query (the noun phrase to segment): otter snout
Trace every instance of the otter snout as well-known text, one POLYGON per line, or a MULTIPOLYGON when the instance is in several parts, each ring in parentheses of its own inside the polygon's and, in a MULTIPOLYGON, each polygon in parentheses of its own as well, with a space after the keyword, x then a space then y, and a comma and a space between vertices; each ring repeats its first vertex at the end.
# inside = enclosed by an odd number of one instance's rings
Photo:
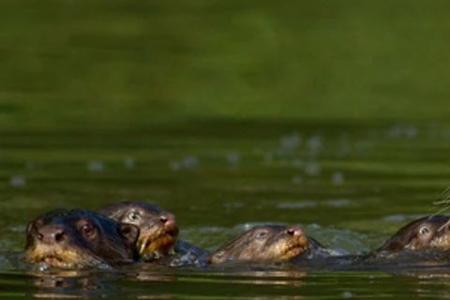
POLYGON ((171 226, 175 225, 175 216, 173 214, 169 213, 166 213, 160 216, 160 218, 161 223, 162 223, 166 226, 171 226))
POLYGON ((37 229, 35 232, 35 238, 41 242, 47 244, 51 245, 52 244, 57 244, 61 243, 65 241, 67 236, 66 233, 64 226, 60 225, 47 225, 37 229))
POLYGON ((286 231, 286 233, 292 236, 300 236, 304 235, 304 233, 303 229, 297 226, 292 226, 294 227, 289 227, 286 231))
POLYGON ((165 213, 160 216, 160 221, 167 232, 172 232, 170 233, 177 234, 178 232, 178 227, 176 223, 175 216, 171 213, 165 213))

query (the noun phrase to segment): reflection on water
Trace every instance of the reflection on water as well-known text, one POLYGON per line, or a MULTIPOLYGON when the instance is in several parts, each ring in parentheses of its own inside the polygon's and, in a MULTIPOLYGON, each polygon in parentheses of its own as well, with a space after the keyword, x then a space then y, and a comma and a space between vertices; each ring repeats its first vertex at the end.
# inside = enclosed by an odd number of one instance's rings
POLYGON ((337 298, 352 298, 367 297, 376 294, 382 297, 424 297, 433 295, 437 297, 444 296, 443 288, 448 288, 448 269, 423 270, 397 272, 399 271, 383 272, 376 271, 368 272, 309 272, 297 270, 234 270, 230 269, 225 272, 215 271, 210 272, 200 271, 140 270, 126 271, 121 274, 96 273, 92 274, 36 274, 30 277, 15 278, 18 280, 29 280, 31 285, 24 294, 40 298, 53 297, 63 298, 96 297, 105 297, 115 299, 127 298, 150 299, 200 298, 211 299, 268 299, 272 297, 279 299, 302 299, 310 297, 337 298), (400 291, 398 284, 402 285, 400 291))
MULTIPOLYGON (((141 265, 122 269, 113 273, 81 271, 60 271, 33 273, 27 273, 33 287, 32 292, 33 297, 61 297, 65 298, 78 297, 96 297, 100 296, 115 297, 126 295, 131 295, 139 297, 152 298, 161 297, 171 299, 178 294, 172 288, 188 286, 205 285, 211 287, 224 285, 231 286, 252 286, 256 285, 301 287, 303 279, 308 275, 304 272, 292 270, 276 270, 258 271, 230 269, 225 272, 212 271, 207 273, 197 270, 171 270, 155 266, 141 265), (155 292, 155 287, 159 288, 155 292)), ((195 296, 196 291, 192 289, 191 296, 195 296)))

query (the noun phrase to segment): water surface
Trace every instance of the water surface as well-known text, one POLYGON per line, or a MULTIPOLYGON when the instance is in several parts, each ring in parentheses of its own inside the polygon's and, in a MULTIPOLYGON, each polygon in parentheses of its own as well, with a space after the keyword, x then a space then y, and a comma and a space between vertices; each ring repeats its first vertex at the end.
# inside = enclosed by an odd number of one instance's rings
POLYGON ((275 123, 198 122, 177 126, 131 131, 68 131, 2 132, 0 146, 2 208, 0 249, 4 252, 1 265, 1 295, 6 298, 56 294, 80 296, 189 298, 221 299, 226 298, 295 298, 363 297, 376 294, 382 297, 447 297, 447 269, 397 272, 391 269, 385 270, 332 271, 296 268, 288 266, 274 269, 205 270, 195 269, 166 270, 149 266, 133 267, 115 272, 73 273, 40 276, 23 271, 8 260, 8 254, 21 251, 24 243, 24 231, 27 221, 47 210, 58 207, 80 207, 95 209, 112 202, 124 200, 144 200, 154 202, 175 213, 181 228, 181 237, 211 251, 231 237, 256 224, 266 223, 299 224, 312 236, 327 246, 342 249, 355 254, 370 251, 402 225, 419 216, 440 210, 432 202, 445 198, 444 191, 449 181, 448 169, 444 163, 450 146, 449 128, 435 125, 391 124, 376 125, 356 124, 343 125, 335 124, 275 123))

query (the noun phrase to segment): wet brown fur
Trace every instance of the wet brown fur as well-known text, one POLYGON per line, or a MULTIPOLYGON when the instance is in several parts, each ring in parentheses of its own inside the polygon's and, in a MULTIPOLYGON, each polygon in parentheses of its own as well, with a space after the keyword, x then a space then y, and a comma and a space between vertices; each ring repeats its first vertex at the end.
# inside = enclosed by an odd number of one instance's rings
POLYGON ((401 228, 377 250, 377 252, 384 251, 394 252, 404 250, 406 249, 411 250, 436 249, 441 250, 450 250, 450 232, 449 227, 450 217, 439 215, 434 215, 421 218, 413 221, 401 228), (420 229, 425 225, 430 231, 428 236, 420 236, 420 229))
POLYGON ((93 212, 82 210, 57 210, 41 216, 29 223, 27 230, 27 240, 25 252, 25 260, 30 263, 44 263, 51 267, 62 268, 73 268, 94 267, 104 264, 108 265, 111 264, 132 262, 135 259, 136 253, 135 243, 140 230, 137 227, 126 224, 120 224, 99 214, 93 212), (40 231, 47 226, 58 226, 64 229, 64 242, 56 242, 41 241, 38 237, 40 231), (95 237, 91 239, 85 238, 77 226, 80 221, 89 223, 95 231, 95 237))
POLYGON ((209 263, 214 264, 222 263, 228 261, 249 261, 254 262, 271 261, 276 262, 287 261, 302 254, 307 250, 309 242, 305 235, 294 236, 287 233, 287 226, 267 225, 265 226, 257 226, 243 233, 227 243, 211 254, 208 259, 209 263), (262 232, 265 232, 265 236, 259 237, 262 232))
POLYGON ((138 239, 137 246, 139 254, 142 257, 152 255, 158 257, 168 255, 172 250, 178 235, 178 228, 175 224, 168 229, 160 220, 161 216, 168 214, 155 205, 143 202, 134 201, 132 202, 123 202, 111 205, 99 211, 103 214, 117 221, 137 225, 140 229, 140 235, 138 239), (134 220, 129 217, 134 214, 139 214, 139 220, 134 220))

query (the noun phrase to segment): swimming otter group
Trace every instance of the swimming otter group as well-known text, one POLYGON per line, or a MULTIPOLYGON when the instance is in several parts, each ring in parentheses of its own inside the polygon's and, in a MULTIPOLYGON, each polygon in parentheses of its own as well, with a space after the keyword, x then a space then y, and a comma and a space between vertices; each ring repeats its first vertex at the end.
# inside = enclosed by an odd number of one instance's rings
MULTIPOLYGON (((337 251, 325 247, 313 238, 307 235, 300 226, 264 225, 251 228, 219 247, 211 253, 178 238, 179 229, 174 215, 153 204, 142 202, 121 202, 101 209, 97 212, 79 209, 69 210, 55 210, 39 216, 28 224, 26 231, 25 261, 31 264, 40 264, 49 268, 72 269, 95 267, 110 267, 139 262, 154 263, 172 266, 193 265, 206 267, 210 265, 253 263, 263 264, 284 263, 295 264, 302 261, 344 256, 337 251)), ((380 247, 368 254, 355 256, 355 261, 362 261, 408 252, 420 253, 428 251, 436 251, 442 253, 450 252, 450 218, 442 215, 434 215, 415 220, 403 227, 380 247)))

